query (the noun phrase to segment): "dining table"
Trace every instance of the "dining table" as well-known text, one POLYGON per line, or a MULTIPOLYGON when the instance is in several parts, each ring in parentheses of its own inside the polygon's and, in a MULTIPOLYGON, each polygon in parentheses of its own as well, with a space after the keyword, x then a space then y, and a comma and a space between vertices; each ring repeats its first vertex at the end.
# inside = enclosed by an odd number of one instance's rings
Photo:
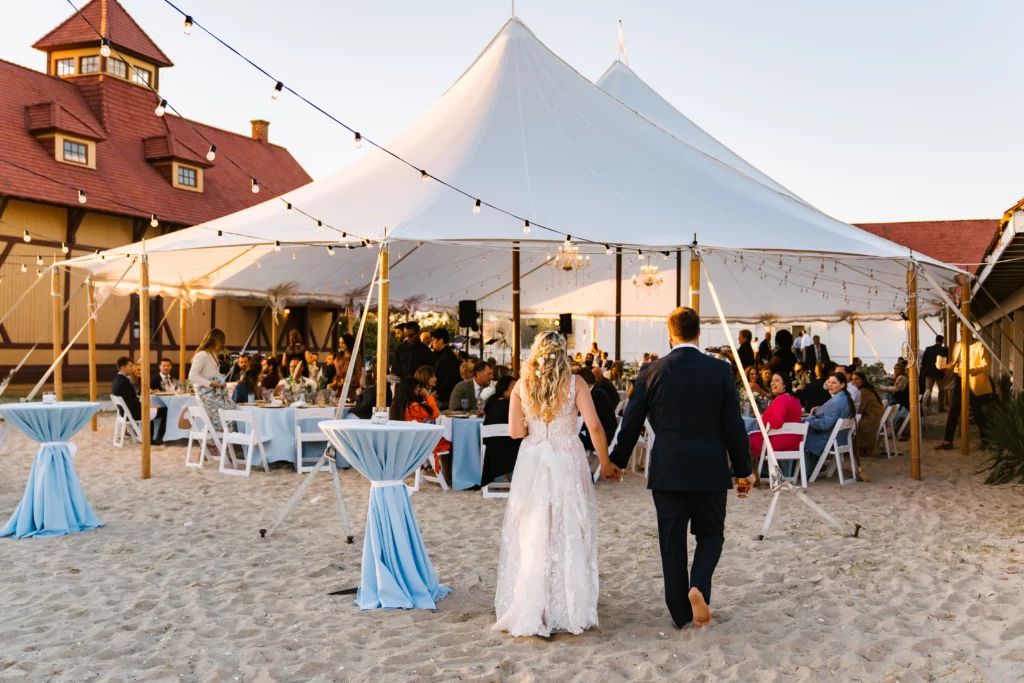
POLYGON ((198 405, 198 401, 194 395, 185 393, 151 392, 151 404, 155 407, 167 407, 167 423, 164 436, 164 441, 173 441, 189 438, 190 429, 179 427, 179 417, 187 411, 188 407, 198 405))
MULTIPOLYGON (((268 437, 264 447, 268 463, 285 461, 296 465, 297 451, 295 433, 296 419, 299 419, 299 426, 303 432, 313 432, 317 430, 317 425, 323 418, 303 420, 303 413, 311 408, 324 407, 303 404, 295 405, 280 405, 238 404, 238 409, 252 414, 261 436, 268 437)), ((321 442, 305 442, 303 446, 303 458, 317 460, 324 451, 325 444, 321 442)), ((354 407, 346 406, 343 413, 343 419, 354 418, 354 407)), ((253 465, 263 465, 257 450, 253 465)), ((338 467, 348 467, 343 462, 339 462, 338 467)))

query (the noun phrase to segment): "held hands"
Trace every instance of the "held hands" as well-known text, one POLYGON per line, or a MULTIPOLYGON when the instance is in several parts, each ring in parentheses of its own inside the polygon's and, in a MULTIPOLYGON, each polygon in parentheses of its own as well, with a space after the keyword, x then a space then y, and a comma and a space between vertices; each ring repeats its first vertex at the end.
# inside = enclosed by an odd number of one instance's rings
POLYGON ((621 482, 623 475, 623 470, 609 460, 608 460, 601 463, 601 477, 607 481, 616 483, 621 482))

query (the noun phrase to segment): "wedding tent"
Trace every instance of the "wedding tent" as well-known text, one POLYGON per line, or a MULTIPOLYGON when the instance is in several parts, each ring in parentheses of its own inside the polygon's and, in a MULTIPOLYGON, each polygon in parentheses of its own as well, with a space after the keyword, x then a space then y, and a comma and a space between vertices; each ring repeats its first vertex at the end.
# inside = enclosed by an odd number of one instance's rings
MULTIPOLYGON (((304 302, 347 304, 361 296, 372 275, 379 241, 391 243, 391 299, 444 309, 473 298, 486 310, 511 311, 511 249, 517 244, 522 253, 522 310, 524 314, 614 314, 615 249, 622 250, 622 278, 628 282, 646 262, 660 266, 666 282, 654 296, 624 295, 623 315, 662 315, 675 304, 675 263, 689 261, 689 246, 696 242, 730 318, 739 321, 838 320, 850 316, 890 318, 905 309, 908 250, 823 214, 769 179, 684 119, 632 100, 639 80, 615 66, 601 79, 610 91, 634 103, 635 111, 583 77, 553 53, 517 18, 507 23, 465 73, 430 109, 386 145, 388 152, 373 148, 351 166, 288 194, 214 221, 98 255, 71 260, 68 265, 89 270, 96 285, 131 294, 139 290, 138 266, 123 258, 146 251, 149 262, 150 294, 271 300, 278 306, 304 302), (587 269, 556 272, 551 264, 568 236, 587 269)), ((955 272, 949 266, 915 255, 944 284, 955 272)), ((937 298, 921 292, 926 306, 937 298)))

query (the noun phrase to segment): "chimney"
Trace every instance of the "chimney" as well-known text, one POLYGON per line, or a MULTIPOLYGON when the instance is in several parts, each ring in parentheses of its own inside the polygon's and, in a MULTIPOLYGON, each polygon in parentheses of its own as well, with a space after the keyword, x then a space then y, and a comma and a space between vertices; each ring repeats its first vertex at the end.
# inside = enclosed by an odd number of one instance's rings
POLYGON ((251 120, 252 132, 251 138, 264 143, 269 144, 269 128, 270 122, 263 120, 251 120))

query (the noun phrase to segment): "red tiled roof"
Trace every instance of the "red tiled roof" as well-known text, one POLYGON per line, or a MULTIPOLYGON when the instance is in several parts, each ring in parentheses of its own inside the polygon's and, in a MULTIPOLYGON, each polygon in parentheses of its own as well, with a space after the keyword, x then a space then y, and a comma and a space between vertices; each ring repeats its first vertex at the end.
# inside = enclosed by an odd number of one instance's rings
POLYGON ((36 42, 33 47, 40 50, 50 52, 58 49, 71 48, 97 44, 100 40, 96 34, 97 29, 114 46, 159 66, 170 67, 173 63, 131 17, 116 0, 94 0, 80 9, 81 16, 76 12, 56 28, 36 42))
MULTIPOLYGON (((200 193, 174 188, 155 166, 146 160, 145 139, 170 136, 175 151, 183 157, 201 158, 204 163, 208 146, 182 119, 168 114, 159 118, 152 113, 157 103, 151 91, 108 75, 86 76, 65 80, 0 60, 0 80, 5 96, 0 98, 0 157, 49 177, 55 178, 88 192, 88 210, 143 217, 155 212, 163 221, 185 225, 199 224, 267 200, 269 193, 283 193, 308 183, 311 179, 286 149, 199 123, 192 123, 217 146, 218 157, 204 172, 204 191, 200 193), (42 102, 61 106, 61 120, 71 117, 104 134, 96 147, 96 171, 57 162, 27 128, 26 107, 42 102), (253 195, 249 178, 224 159, 229 156, 259 180, 266 192, 253 195), (103 194, 138 209, 132 210, 100 198, 103 194)), ((76 192, 0 162, 0 194, 44 202, 78 207, 76 192)))
POLYGON ((998 239, 999 219, 968 219, 964 220, 951 220, 856 224, 857 227, 923 254, 949 264, 956 265, 971 272, 977 272, 984 257, 994 240, 998 239))
POLYGON ((26 106, 26 127, 31 133, 36 134, 55 131, 66 132, 92 140, 101 140, 105 138, 101 127, 90 112, 81 117, 60 103, 51 101, 26 106))

